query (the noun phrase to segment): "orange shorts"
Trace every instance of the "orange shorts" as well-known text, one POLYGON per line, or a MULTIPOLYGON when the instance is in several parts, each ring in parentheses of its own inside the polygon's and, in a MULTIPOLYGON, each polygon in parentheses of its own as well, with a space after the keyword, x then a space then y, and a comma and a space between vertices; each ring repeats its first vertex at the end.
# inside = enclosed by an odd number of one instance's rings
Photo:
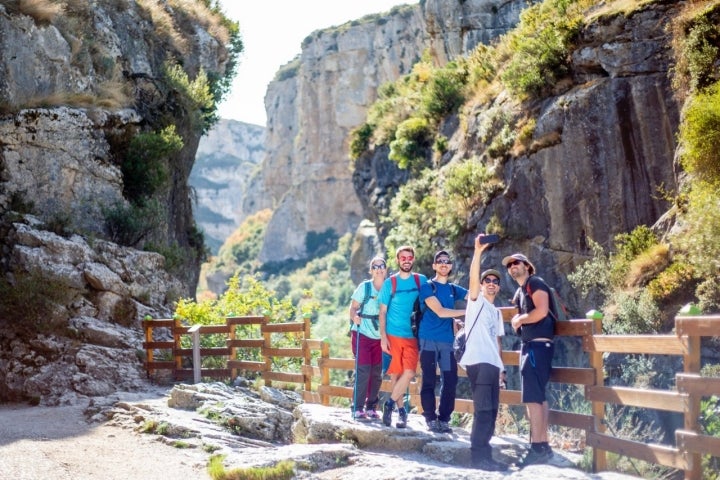
POLYGON ((390 353, 392 357, 391 361, 386 373, 391 374, 401 374, 406 370, 416 371, 419 357, 419 353, 418 343, 416 338, 410 338, 396 337, 391 335, 387 335, 390 353))

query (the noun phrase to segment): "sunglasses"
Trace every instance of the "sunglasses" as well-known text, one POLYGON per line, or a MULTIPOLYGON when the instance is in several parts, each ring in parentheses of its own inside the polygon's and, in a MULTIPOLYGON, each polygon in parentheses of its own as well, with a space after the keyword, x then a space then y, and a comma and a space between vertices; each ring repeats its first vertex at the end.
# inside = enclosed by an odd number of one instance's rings
POLYGON ((409 256, 400 256, 398 257, 401 262, 405 262, 412 261, 414 258, 415 257, 411 255, 409 256))
POLYGON ((372 271, 373 270, 377 270, 384 269, 386 268, 386 265, 384 264, 375 264, 371 266, 372 271))
POLYGON ((482 281, 485 283, 490 284, 500 285, 500 281, 498 279, 494 279, 486 278, 482 281))
POLYGON ((452 260, 448 259, 440 259, 435 262, 436 264, 447 265, 452 264, 452 260))
POLYGON ((515 260, 511 262, 510 262, 506 265, 506 269, 507 267, 508 269, 513 266, 523 263, 525 263, 519 260, 515 260))

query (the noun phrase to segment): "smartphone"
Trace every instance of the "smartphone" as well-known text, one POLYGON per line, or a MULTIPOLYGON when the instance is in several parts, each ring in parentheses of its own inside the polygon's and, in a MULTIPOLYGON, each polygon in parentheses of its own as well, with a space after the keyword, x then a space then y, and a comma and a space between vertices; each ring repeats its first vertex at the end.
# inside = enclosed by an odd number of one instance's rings
POLYGON ((499 240, 499 236, 496 234, 492 234, 488 235, 485 235, 479 239, 481 244, 497 243, 499 240))

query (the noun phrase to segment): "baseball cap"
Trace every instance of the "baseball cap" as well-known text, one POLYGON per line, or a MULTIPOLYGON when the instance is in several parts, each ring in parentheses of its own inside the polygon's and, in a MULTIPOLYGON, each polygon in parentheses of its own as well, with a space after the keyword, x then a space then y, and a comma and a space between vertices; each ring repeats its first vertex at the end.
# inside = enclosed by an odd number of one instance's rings
POLYGON ((434 263, 436 263, 439 258, 443 256, 445 256, 449 258, 447 259, 451 259, 451 258, 450 254, 447 251, 443 250, 439 250, 441 251, 437 251, 434 256, 434 263))
POLYGON ((491 275, 496 276, 498 280, 502 279, 500 272, 494 269, 489 269, 484 271, 483 271, 480 277, 480 281, 482 282, 485 278, 486 276, 491 275))

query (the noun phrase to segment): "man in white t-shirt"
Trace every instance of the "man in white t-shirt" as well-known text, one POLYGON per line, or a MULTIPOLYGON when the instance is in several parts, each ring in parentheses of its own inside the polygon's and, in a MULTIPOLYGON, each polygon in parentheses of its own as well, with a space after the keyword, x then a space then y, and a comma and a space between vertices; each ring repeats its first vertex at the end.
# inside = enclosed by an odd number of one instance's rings
POLYGON ((494 433, 499 404, 500 376, 504 374, 504 367, 501 356, 501 338, 504 334, 504 326, 500 312, 494 307, 493 302, 500 289, 500 273, 496 270, 487 270, 481 273, 481 254, 489 245, 480 243, 484 234, 479 234, 475 240, 475 247, 469 273, 469 287, 464 329, 466 333, 466 349, 459 363, 466 369, 467 376, 472 386, 472 394, 474 413, 471 435, 471 458, 473 468, 489 471, 506 471, 508 466, 493 459, 490 441, 494 433))

